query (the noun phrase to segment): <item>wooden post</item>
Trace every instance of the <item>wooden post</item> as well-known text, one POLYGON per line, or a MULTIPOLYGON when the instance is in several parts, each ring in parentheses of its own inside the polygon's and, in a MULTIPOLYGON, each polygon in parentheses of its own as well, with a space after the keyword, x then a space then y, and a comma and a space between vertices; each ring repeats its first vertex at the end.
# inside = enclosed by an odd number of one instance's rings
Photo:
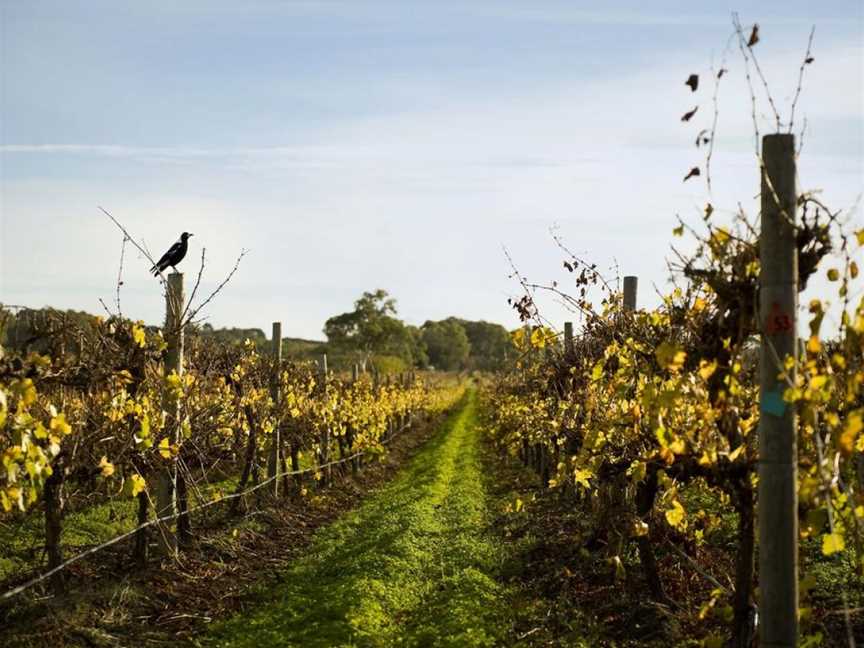
MULTIPOLYGON (((796 318, 798 264, 796 242, 796 169, 794 136, 790 134, 774 134, 763 137, 763 159, 761 197, 760 270, 760 295, 759 312, 762 337, 760 360, 759 474, 758 491, 760 622, 760 646, 795 647, 798 635, 797 492, 796 412, 794 407, 783 401, 785 382, 778 379, 787 357, 798 358, 796 318)), ((794 385, 795 367, 786 372, 794 385)))
MULTIPOLYGON (((282 322, 272 322, 272 339, 273 373, 270 386, 271 396, 278 419, 281 402, 281 376, 282 354, 282 322)), ((271 445, 268 458, 267 477, 271 480, 273 496, 278 496, 279 486, 279 481, 276 477, 282 464, 280 455, 281 441, 281 426, 278 420, 271 434, 271 445)))
POLYGON ((637 298, 638 277, 634 276, 624 276, 624 286, 623 305, 625 311, 631 312, 636 310, 637 298))
MULTIPOLYGON (((54 462, 52 475, 45 482, 43 491, 45 535, 45 551, 47 555, 49 570, 59 567, 63 563, 62 544, 62 526, 64 502, 62 492, 66 469, 62 460, 54 462)), ((55 594, 60 595, 64 593, 64 574, 61 570, 54 574, 50 581, 55 594)))
MULTIPOLYGON (((355 430, 353 425, 349 424, 345 432, 345 440, 348 454, 353 454, 355 449, 354 443, 355 441, 355 430)), ((358 382, 360 378, 361 367, 358 363, 354 363, 352 369, 352 385, 356 388, 358 382)), ((360 457, 355 457, 350 461, 352 474, 356 475, 358 473, 360 466, 360 457)))
MULTIPOLYGON (((165 356, 164 373, 166 378, 173 373, 183 376, 184 333, 181 320, 185 299, 182 272, 169 274, 166 289, 166 320, 164 330, 164 335, 167 347, 165 356)), ((176 457, 165 460, 168 464, 159 474, 156 496, 156 517, 176 516, 177 511, 176 492, 177 466, 176 457)), ((173 446, 178 443, 180 430, 180 402, 166 385, 164 400, 164 407, 167 413, 166 427, 169 443, 173 446)), ((177 557, 177 539, 174 526, 174 518, 158 524, 160 550, 167 556, 177 557)))
MULTIPOLYGON (((319 466, 329 462, 329 455, 330 433, 329 427, 323 425, 319 441, 320 446, 319 461, 319 466)), ((326 404, 328 397, 328 364, 326 352, 322 357, 322 387, 321 392, 326 404)), ((322 470, 321 485, 326 487, 330 482, 330 467, 322 470)))
MULTIPOLYGON (((530 370, 530 365, 533 355, 533 348, 531 344, 531 338, 532 328, 530 324, 526 323, 523 328, 523 336, 525 347, 522 357, 522 374, 526 384, 530 370)), ((523 436, 521 440, 521 459, 525 467, 531 466, 531 445, 528 438, 523 436)))
POLYGON ((568 321, 564 325, 564 349, 566 357, 571 357, 574 353, 573 323, 568 321))

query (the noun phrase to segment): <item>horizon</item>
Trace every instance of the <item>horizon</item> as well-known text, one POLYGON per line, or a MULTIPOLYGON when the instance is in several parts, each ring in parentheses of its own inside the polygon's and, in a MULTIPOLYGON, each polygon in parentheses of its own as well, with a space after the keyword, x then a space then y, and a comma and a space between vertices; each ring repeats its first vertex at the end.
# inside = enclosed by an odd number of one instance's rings
MULTIPOLYGON (((647 9, 632 1, 595 11, 556 1, 526 7, 518 3, 270 2, 151 3, 146 9, 103 2, 4 2, 2 6, 3 85, 0 163, 0 303, 100 312, 99 298, 113 302, 122 235, 97 207, 106 208, 158 257, 186 230, 195 234, 180 269, 194 281, 203 245, 209 258, 201 291, 206 295, 227 275, 242 248, 250 251, 235 276, 204 313, 213 327, 261 328, 281 319, 284 336, 318 340, 327 317, 350 310, 362 291, 384 288, 398 301, 399 317, 412 326, 450 316, 499 323, 511 330, 520 324, 506 298, 520 295, 502 246, 531 281, 567 280, 550 229, 604 271, 640 277, 640 305, 651 306, 668 286, 666 264, 677 214, 695 226, 707 200, 727 216, 740 204, 753 214, 758 186, 749 98, 737 47, 728 48, 732 9, 693 10, 684 2, 664 2, 647 9), (705 159, 692 140, 712 120, 711 71, 725 57, 729 75, 721 86, 712 194, 701 177, 682 183, 685 172, 705 159), (683 83, 690 73, 700 73, 700 89, 694 94, 683 83), (684 125, 679 117, 698 104, 697 116, 684 125)), ((794 132, 808 119, 799 169, 802 189, 825 188, 824 200, 859 223, 864 171, 864 8, 851 0, 814 8, 805 2, 744 3, 739 9, 743 24, 760 23, 759 57, 782 115, 788 116, 811 26, 815 25, 814 62, 807 67, 794 132)), ((162 289, 146 273, 149 264, 127 246, 122 297, 123 315, 150 323, 162 321, 162 289)), ((757 123, 763 133, 771 126, 770 111, 758 84, 757 123)), ((555 323, 575 318, 544 297, 543 311, 555 323)))

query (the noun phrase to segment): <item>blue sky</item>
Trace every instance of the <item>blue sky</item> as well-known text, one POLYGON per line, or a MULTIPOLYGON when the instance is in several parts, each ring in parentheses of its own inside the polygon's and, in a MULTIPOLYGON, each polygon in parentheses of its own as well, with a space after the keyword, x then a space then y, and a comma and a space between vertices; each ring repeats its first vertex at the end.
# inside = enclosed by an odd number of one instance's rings
MULTIPOLYGON (((286 334, 318 338, 325 318, 346 310, 363 290, 385 287, 398 299, 401 313, 412 324, 453 315, 517 325, 505 299, 518 292, 501 249, 505 245, 529 280, 566 279, 549 231, 553 226, 572 248, 602 266, 641 276, 641 303, 650 304, 667 285, 666 266, 676 213, 695 223, 707 198, 720 209, 751 208, 758 189, 749 101, 738 50, 728 51, 729 74, 721 87, 714 192, 709 197, 704 182, 680 182, 686 169, 703 161, 692 140, 711 121, 710 65, 719 65, 731 32, 730 11, 761 25, 760 59, 782 113, 787 117, 809 31, 815 23, 814 65, 808 67, 796 131, 808 117, 800 166, 802 187, 822 189, 829 204, 852 208, 864 188, 864 19, 860 1, 713 3, 688 2, 320 1, 55 2, 0 0, 2 29, 0 123, 0 302, 98 311, 113 295, 121 237, 96 206, 103 205, 158 254, 185 229, 195 233, 185 271, 194 275, 202 245, 208 250, 205 289, 219 283, 242 247, 250 250, 236 277, 206 312, 212 324, 265 327, 281 318, 286 334), (702 88, 694 95, 682 83, 692 71, 702 74, 702 88), (681 124, 679 116, 697 104, 701 108, 691 124, 681 124)), ((162 312, 160 292, 141 258, 128 254, 122 300, 124 314, 157 323, 162 312)), ((759 129, 770 130, 767 106, 760 94, 759 129)), ((543 307, 554 322, 567 316, 553 301, 543 307)))

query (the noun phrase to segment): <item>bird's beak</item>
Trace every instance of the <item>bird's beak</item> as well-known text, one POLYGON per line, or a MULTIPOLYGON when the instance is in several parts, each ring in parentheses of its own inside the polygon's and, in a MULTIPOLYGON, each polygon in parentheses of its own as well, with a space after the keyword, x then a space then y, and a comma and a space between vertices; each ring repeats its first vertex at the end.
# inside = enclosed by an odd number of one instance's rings
POLYGON ((189 232, 188 237, 191 237, 195 235, 191 233, 190 233, 189 232))

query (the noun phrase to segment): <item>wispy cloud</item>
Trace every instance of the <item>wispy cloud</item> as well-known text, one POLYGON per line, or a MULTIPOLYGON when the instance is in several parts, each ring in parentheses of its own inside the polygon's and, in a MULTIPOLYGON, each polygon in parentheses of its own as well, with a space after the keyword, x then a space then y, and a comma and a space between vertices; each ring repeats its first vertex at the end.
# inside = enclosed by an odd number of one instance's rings
MULTIPOLYGON (((271 157, 297 157, 308 156, 314 150, 309 148, 287 147, 226 148, 177 147, 150 147, 119 145, 78 144, 2 144, 0 148, 2 153, 67 154, 97 155, 115 157, 242 157, 254 156, 271 157)), ((323 149, 313 149, 320 154, 323 149)))

